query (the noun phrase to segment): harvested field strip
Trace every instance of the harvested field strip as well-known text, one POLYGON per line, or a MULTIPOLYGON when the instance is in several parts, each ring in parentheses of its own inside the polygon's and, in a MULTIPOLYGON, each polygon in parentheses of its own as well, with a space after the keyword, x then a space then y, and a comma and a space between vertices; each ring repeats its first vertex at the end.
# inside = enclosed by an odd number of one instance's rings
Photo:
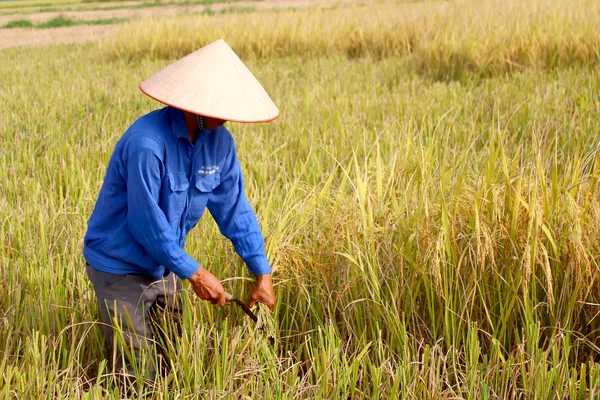
MULTIPOLYGON (((84 19, 80 20, 60 15, 58 16, 46 21, 38 23, 34 23, 26 19, 19 19, 11 21, 0 27, 0 29, 25 28, 48 29, 48 28, 67 27, 83 25, 98 25, 117 24, 130 21, 130 18, 121 18, 117 17, 93 19, 84 19)), ((200 15, 213 16, 226 14, 239 13, 243 14, 256 11, 256 9, 251 7, 229 7, 216 10, 211 8, 207 8, 199 12, 187 14, 196 16, 200 15)))
MULTIPOLYGON (((96 1, 84 0, 19 0, 17 1, 0 1, 0 10, 5 10, 4 13, 24 12, 25 13, 38 12, 57 11, 106 10, 137 7, 156 7, 178 5, 185 6, 202 4, 233 3, 245 0, 200 0, 140 1, 104 1, 100 0, 96 1)), ((258 2, 259 0, 253 0, 258 2)))
POLYGON ((76 20, 98 20, 115 18, 126 19, 140 19, 154 15, 169 16, 182 14, 195 15, 202 13, 209 15, 232 13, 242 13, 255 10, 256 8, 248 5, 238 6, 229 5, 227 6, 211 5, 213 6, 200 5, 188 7, 176 6, 157 8, 134 8, 128 7, 121 9, 94 11, 77 11, 53 12, 29 14, 20 14, 16 16, 0 16, 0 26, 5 25, 15 20, 26 20, 35 25, 57 18, 68 18, 76 20))
POLYGON ((4 29, 0 30, 0 49, 9 48, 15 48, 40 47, 48 45, 66 44, 70 44, 92 42, 107 38, 114 34, 119 26, 118 24, 112 24, 110 25, 81 25, 69 27, 65 27, 44 29, 19 28, 11 29, 4 29))

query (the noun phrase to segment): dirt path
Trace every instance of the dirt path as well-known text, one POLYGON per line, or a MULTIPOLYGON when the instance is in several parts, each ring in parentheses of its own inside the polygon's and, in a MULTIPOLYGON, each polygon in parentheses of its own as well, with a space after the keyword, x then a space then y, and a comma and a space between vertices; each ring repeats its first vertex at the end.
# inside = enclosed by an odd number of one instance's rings
MULTIPOLYGON (((91 20, 117 18, 136 19, 154 16, 168 16, 189 13, 201 12, 209 8, 216 11, 224 8, 237 7, 235 8, 252 7, 259 9, 275 9, 293 7, 331 6, 350 3, 365 2, 358 0, 266 0, 264 1, 246 1, 231 3, 221 3, 206 5, 180 6, 165 6, 155 7, 89 11, 79 11, 36 13, 21 15, 0 16, 0 26, 17 19, 26 19, 34 23, 40 23, 54 18, 60 15, 78 20, 91 20)), ((15 47, 27 47, 61 43, 81 43, 93 40, 100 40, 110 36, 118 29, 118 24, 112 25, 80 26, 46 29, 0 29, 0 48, 15 47)))
POLYGON ((58 28, 53 28, 40 30, 22 29, 0 29, 0 49, 12 47, 32 47, 64 43, 82 43, 94 40, 100 40, 109 36, 115 33, 120 25, 89 25, 87 26, 81 26, 58 28))

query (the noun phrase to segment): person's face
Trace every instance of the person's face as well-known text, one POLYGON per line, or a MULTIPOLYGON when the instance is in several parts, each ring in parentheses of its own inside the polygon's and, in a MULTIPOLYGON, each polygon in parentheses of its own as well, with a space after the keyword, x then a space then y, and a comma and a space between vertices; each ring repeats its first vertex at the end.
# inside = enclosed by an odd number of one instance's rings
POLYGON ((224 120, 210 117, 203 116, 203 120, 205 128, 210 129, 215 129, 226 123, 228 121, 224 120))

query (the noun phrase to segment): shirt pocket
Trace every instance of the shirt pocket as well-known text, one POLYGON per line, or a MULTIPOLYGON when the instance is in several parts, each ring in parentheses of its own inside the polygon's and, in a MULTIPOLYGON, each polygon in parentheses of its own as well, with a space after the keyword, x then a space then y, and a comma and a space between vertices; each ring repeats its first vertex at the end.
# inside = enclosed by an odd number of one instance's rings
POLYGON ((168 182, 168 191, 167 206, 165 212, 168 222, 179 221, 183 214, 187 203, 189 184, 189 182, 185 173, 175 173, 173 174, 166 174, 168 182))
POLYGON ((202 215, 207 204, 208 198, 211 193, 220 183, 220 173, 216 172, 212 174, 196 174, 195 189, 189 214, 190 218, 194 219, 199 219, 202 215))
POLYGON ((215 173, 209 174, 198 174, 196 177, 195 187, 201 192, 208 193, 212 192, 212 190, 218 186, 220 182, 220 173, 215 173))

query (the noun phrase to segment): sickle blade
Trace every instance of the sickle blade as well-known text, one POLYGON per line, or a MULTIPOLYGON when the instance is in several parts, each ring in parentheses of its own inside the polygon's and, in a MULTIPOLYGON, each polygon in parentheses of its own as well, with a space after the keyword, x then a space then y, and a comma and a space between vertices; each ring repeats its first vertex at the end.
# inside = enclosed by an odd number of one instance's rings
POLYGON ((247 305, 240 300, 235 298, 233 298, 232 301, 236 303, 254 322, 257 322, 258 320, 257 316, 247 307, 247 305))

